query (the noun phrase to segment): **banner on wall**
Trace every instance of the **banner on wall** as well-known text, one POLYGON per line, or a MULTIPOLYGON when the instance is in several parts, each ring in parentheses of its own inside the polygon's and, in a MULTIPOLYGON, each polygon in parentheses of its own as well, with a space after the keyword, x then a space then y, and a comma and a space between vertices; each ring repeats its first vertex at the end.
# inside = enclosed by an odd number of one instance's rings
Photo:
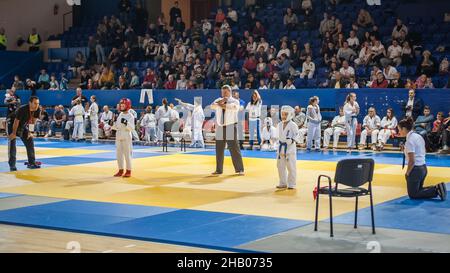
POLYGON ((148 99, 148 104, 153 104, 154 101, 153 96, 153 90, 151 89, 143 89, 141 90, 140 99, 140 103, 145 104, 145 100, 147 96, 148 99))

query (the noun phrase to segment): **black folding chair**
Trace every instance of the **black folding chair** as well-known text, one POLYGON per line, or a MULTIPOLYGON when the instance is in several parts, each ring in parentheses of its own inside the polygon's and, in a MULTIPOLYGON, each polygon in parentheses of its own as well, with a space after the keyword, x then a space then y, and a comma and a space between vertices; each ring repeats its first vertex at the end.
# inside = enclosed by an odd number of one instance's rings
POLYGON ((369 195, 370 199, 372 227, 372 233, 375 234, 374 211, 373 207, 372 186, 374 167, 375 164, 373 159, 346 159, 338 162, 336 169, 334 181, 336 186, 332 187, 332 181, 331 177, 325 175, 321 175, 318 177, 316 202, 315 221, 314 231, 317 231, 318 223, 319 199, 320 195, 329 195, 330 217, 330 237, 333 237, 333 225, 332 202, 332 197, 343 197, 347 198, 354 197, 356 198, 354 224, 354 228, 357 228, 358 204, 358 198, 361 196, 365 196, 369 195), (328 182, 328 186, 320 188, 320 183, 322 178, 327 178, 328 182), (347 186, 347 188, 341 188, 337 186, 340 184, 347 186), (368 189, 361 187, 366 184, 368 182, 368 189))
MULTIPOLYGON (((163 152, 168 152, 168 145, 169 139, 174 136, 172 136, 172 133, 180 133, 180 127, 181 129, 180 122, 178 121, 168 121, 164 123, 163 143, 162 145, 163 149, 163 152)), ((186 151, 186 142, 184 137, 182 136, 180 140, 181 144, 181 151, 187 152, 186 151)))

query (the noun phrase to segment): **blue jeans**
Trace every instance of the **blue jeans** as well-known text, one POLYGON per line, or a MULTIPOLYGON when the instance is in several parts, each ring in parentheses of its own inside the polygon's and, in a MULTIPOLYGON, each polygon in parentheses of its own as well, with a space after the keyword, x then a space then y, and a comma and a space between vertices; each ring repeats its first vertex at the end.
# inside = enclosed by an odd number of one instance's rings
POLYGON ((55 120, 52 120, 50 124, 51 134, 51 136, 55 136, 55 131, 57 127, 61 128, 63 131, 65 128, 65 121, 62 121, 60 126, 58 126, 55 120))
POLYGON ((261 143, 260 130, 260 121, 259 119, 257 120, 249 120, 249 137, 250 141, 249 142, 250 146, 253 146, 254 142, 254 135, 256 130, 257 139, 259 144, 261 143))

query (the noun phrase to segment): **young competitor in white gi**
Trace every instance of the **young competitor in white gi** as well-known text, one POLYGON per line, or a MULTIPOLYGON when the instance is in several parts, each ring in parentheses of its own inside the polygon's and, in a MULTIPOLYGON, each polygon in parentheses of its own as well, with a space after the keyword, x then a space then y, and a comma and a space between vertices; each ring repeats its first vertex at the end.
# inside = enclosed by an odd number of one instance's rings
POLYGON ((273 121, 271 117, 266 117, 264 120, 263 127, 261 133, 261 138, 262 142, 261 151, 274 151, 277 149, 277 145, 278 135, 276 127, 273 126, 273 121))
POLYGON ((260 120, 262 105, 262 100, 260 95, 258 91, 254 90, 251 97, 250 102, 247 104, 246 109, 248 111, 249 119, 249 145, 250 145, 249 149, 252 151, 255 138, 255 133, 256 135, 256 139, 258 140, 258 144, 261 145, 261 141, 260 132, 261 128, 260 124, 260 120))
POLYGON ((116 130, 116 152, 119 171, 113 176, 118 177, 122 176, 127 178, 131 177, 132 159, 132 131, 135 130, 135 121, 134 116, 130 113, 131 105, 131 101, 126 98, 122 98, 119 104, 120 113, 116 121, 113 126, 113 130, 116 130), (124 174, 124 160, 125 162, 126 171, 124 174))
POLYGON ((185 103, 179 99, 175 99, 179 104, 189 111, 190 115, 190 120, 186 120, 185 128, 189 125, 192 131, 191 144, 189 147, 195 147, 204 148, 205 144, 204 145, 203 130, 203 125, 205 117, 200 98, 194 98, 194 104, 185 103))
POLYGON ((103 133, 103 137, 107 138, 111 136, 112 127, 111 126, 113 119, 113 112, 109 110, 109 108, 106 104, 103 108, 103 111, 100 116, 100 122, 99 127, 102 133, 103 133))
POLYGON ((99 115, 98 117, 99 108, 97 102, 96 96, 94 95, 93 94, 90 98, 91 104, 89 108, 89 118, 91 127, 92 137, 92 142, 94 142, 98 141, 98 129, 99 129, 98 125, 99 115))
POLYGON ((85 111, 80 99, 75 100, 75 107, 74 105, 68 114, 74 117, 73 121, 74 127, 73 131, 72 138, 73 139, 77 141, 84 138, 84 119, 85 111))
POLYGON ((370 107, 366 116, 363 121, 363 128, 364 128, 361 133, 359 150, 361 150, 365 149, 367 137, 369 135, 371 135, 371 138, 372 150, 376 151, 376 145, 378 137, 379 130, 381 125, 381 121, 380 116, 376 115, 376 111, 374 107, 370 107))
POLYGON ((315 150, 318 151, 320 150, 321 126, 322 116, 320 111, 319 102, 319 98, 316 96, 310 98, 309 103, 306 114, 307 119, 308 123, 307 142, 307 151, 311 151, 313 144, 313 140, 314 142, 315 150))
POLYGON ((377 147, 379 151, 383 150, 384 146, 389 138, 395 134, 398 123, 398 122, 395 116, 394 117, 394 112, 392 108, 388 108, 387 113, 387 114, 381 121, 381 127, 380 131, 378 135, 378 147, 377 147))
MULTIPOLYGON (((133 128, 132 134, 133 140, 139 141, 140 139, 138 134, 136 130, 134 129, 133 128)), ((129 109, 129 113, 133 115, 135 121, 139 120, 138 119, 138 115, 137 112, 133 109, 129 109)))
POLYGON ((344 107, 343 109, 344 111, 346 125, 347 141, 347 152, 349 152, 356 147, 356 131, 358 122, 357 119, 360 109, 359 105, 356 101, 356 94, 352 92, 347 95, 344 107))
POLYGON ((333 149, 336 149, 339 141, 339 136, 343 133, 345 132, 345 126, 346 126, 344 113, 343 111, 343 107, 339 107, 339 115, 337 116, 332 120, 331 127, 324 130, 324 138, 323 143, 324 149, 328 149, 331 136, 333 136, 333 149))
POLYGON ((168 102, 166 98, 165 97, 162 101, 162 105, 158 108, 155 114, 157 121, 158 129, 157 136, 157 140, 161 142, 163 140, 164 128, 164 123, 169 121, 170 119, 170 114, 171 110, 169 107, 168 102))
POLYGON ((152 109, 151 105, 146 107, 146 112, 143 118, 142 118, 140 126, 144 128, 145 135, 144 138, 145 142, 149 143, 154 142, 156 142, 156 118, 154 114, 152 113, 152 109))
POLYGON ((298 140, 298 126, 291 120, 294 116, 294 109, 290 106, 283 106, 281 109, 281 121, 278 125, 277 129, 278 131, 279 143, 277 155, 277 165, 279 176, 279 184, 276 188, 282 189, 286 188, 291 189, 295 189, 296 185, 296 173, 297 149, 296 144, 298 140))

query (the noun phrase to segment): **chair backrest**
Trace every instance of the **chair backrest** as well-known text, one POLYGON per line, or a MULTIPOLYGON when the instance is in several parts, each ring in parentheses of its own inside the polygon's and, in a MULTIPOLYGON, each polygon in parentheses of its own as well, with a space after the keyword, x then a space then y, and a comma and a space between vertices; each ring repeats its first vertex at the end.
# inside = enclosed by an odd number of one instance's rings
POLYGON ((361 186, 365 184, 373 179, 374 166, 375 164, 373 159, 345 159, 340 161, 339 161, 336 168, 335 179, 334 179, 337 184, 342 184, 351 187, 357 187, 361 186))

